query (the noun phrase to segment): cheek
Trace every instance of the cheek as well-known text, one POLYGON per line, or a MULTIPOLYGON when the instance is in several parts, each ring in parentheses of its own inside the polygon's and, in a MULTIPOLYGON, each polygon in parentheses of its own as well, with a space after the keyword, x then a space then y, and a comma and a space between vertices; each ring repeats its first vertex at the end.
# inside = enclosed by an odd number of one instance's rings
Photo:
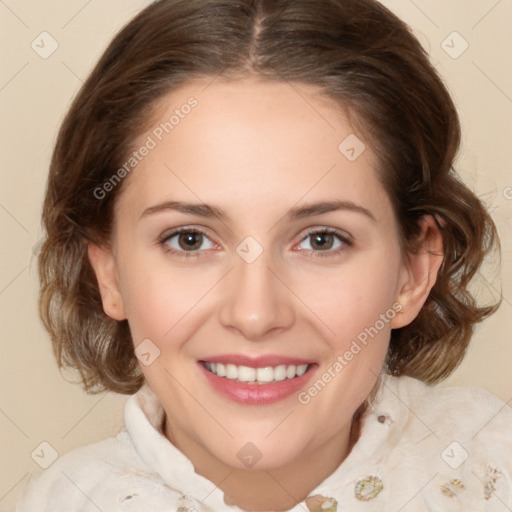
POLYGON ((132 252, 129 257, 125 258, 120 266, 120 277, 123 302, 135 343, 140 339, 150 338, 159 344, 173 331, 177 330, 195 316, 199 310, 198 306, 214 285, 218 277, 214 269, 202 270, 198 279, 199 271, 170 264, 164 255, 156 255, 148 257, 148 254, 137 256, 137 252, 132 252))
POLYGON ((396 312, 393 306, 395 302, 400 260, 397 250, 391 247, 387 249, 367 251, 364 255, 358 254, 335 267, 311 271, 311 279, 297 280, 295 286, 298 293, 318 316, 326 326, 329 339, 335 339, 336 348, 341 349, 366 329, 377 324, 378 331, 384 331, 383 337, 390 333, 389 320, 396 312), (381 320, 382 315, 386 315, 384 327, 381 320))
POLYGON ((324 436, 332 435, 339 426, 347 423, 355 411, 371 392, 381 371, 388 350, 391 321, 397 314, 397 305, 395 301, 396 281, 398 277, 398 260, 390 252, 368 253, 364 259, 360 257, 345 265, 341 265, 337 271, 324 275, 324 279, 314 281, 317 285, 310 285, 308 298, 316 315, 329 329, 324 338, 328 347, 314 382, 298 396, 299 401, 304 407, 302 411, 314 423, 315 418, 330 417, 330 422, 324 426, 324 436))

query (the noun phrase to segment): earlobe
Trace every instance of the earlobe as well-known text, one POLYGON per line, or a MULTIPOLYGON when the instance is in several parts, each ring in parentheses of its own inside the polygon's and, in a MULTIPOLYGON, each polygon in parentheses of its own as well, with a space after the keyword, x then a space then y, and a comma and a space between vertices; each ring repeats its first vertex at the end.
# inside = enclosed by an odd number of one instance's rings
POLYGON ((118 321, 126 319, 126 316, 123 303, 116 271, 116 266, 114 256, 111 250, 104 248, 92 243, 88 243, 88 258, 95 272, 102 301, 104 312, 111 318, 118 321))
POLYGON ((391 329, 399 328, 409 324, 416 318, 427 299, 429 294, 437 279, 438 272, 443 262, 443 238, 439 227, 431 215, 420 218, 419 224, 421 231, 418 237, 419 251, 413 254, 409 254, 407 260, 403 262, 398 293, 396 301, 402 305, 401 314, 396 316, 391 323, 391 329))

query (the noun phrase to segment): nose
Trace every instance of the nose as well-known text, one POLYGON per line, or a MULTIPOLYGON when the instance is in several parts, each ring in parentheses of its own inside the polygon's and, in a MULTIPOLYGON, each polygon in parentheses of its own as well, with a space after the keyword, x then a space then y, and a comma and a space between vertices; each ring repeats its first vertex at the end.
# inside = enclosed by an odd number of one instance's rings
POLYGON ((292 293, 276 275, 276 271, 270 268, 264 254, 254 262, 248 264, 240 258, 224 284, 225 288, 225 298, 220 309, 220 322, 224 327, 233 331, 251 341, 265 340, 290 328, 295 320, 295 314, 292 302, 292 293))

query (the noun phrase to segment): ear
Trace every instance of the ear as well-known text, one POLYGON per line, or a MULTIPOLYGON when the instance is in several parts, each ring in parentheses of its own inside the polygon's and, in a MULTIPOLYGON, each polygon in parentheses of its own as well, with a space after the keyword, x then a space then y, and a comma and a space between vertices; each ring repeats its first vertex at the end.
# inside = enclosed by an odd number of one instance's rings
POLYGON ((125 312, 121 294, 117 275, 115 259, 111 250, 104 248, 92 243, 88 243, 88 257, 96 275, 103 306, 104 312, 111 318, 118 321, 127 319, 125 312))
POLYGON ((417 253, 409 253, 401 269, 397 295, 397 301, 402 307, 400 314, 395 316, 391 322, 391 329, 399 328, 409 324, 417 317, 436 281, 439 269, 443 261, 443 238, 439 227, 432 216, 426 215, 420 219, 419 224, 421 231, 418 235, 417 243, 420 245, 417 253))

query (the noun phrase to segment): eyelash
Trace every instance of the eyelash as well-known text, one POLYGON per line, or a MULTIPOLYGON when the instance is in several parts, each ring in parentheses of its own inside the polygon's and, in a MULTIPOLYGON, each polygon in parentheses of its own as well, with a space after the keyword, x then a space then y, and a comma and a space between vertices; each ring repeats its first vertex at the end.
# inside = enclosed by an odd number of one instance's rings
POLYGON ((169 233, 164 234, 159 241, 160 245, 164 247, 164 249, 170 253, 175 254, 181 258, 185 258, 198 257, 201 251, 177 251, 171 248, 167 244, 167 242, 177 235, 184 233, 200 234, 206 237, 208 237, 207 233, 203 230, 199 228, 192 228, 185 227, 176 229, 169 233))
MULTIPOLYGON (((302 238, 299 243, 303 242, 308 238, 314 235, 320 234, 331 235, 335 236, 346 247, 333 250, 321 251, 307 250, 313 254, 313 256, 322 258, 335 256, 348 248, 352 247, 353 243, 348 237, 343 235, 340 231, 330 228, 323 228, 319 229, 312 229, 304 236, 302 238)), ((208 238, 207 232, 199 228, 192 228, 184 227, 176 229, 169 233, 164 234, 159 240, 159 244, 165 248, 165 250, 176 255, 181 258, 185 258, 198 257, 202 251, 178 251, 169 247, 166 243, 176 236, 183 233, 194 234, 199 234, 208 238)))
POLYGON ((305 236, 301 239, 300 243, 304 242, 308 238, 314 235, 319 234, 332 235, 336 237, 345 246, 334 250, 320 251, 316 251, 310 250, 313 256, 322 258, 327 257, 331 257, 339 255, 340 253, 348 248, 352 247, 353 244, 351 240, 341 232, 335 229, 331 228, 314 228, 309 230, 305 236))

